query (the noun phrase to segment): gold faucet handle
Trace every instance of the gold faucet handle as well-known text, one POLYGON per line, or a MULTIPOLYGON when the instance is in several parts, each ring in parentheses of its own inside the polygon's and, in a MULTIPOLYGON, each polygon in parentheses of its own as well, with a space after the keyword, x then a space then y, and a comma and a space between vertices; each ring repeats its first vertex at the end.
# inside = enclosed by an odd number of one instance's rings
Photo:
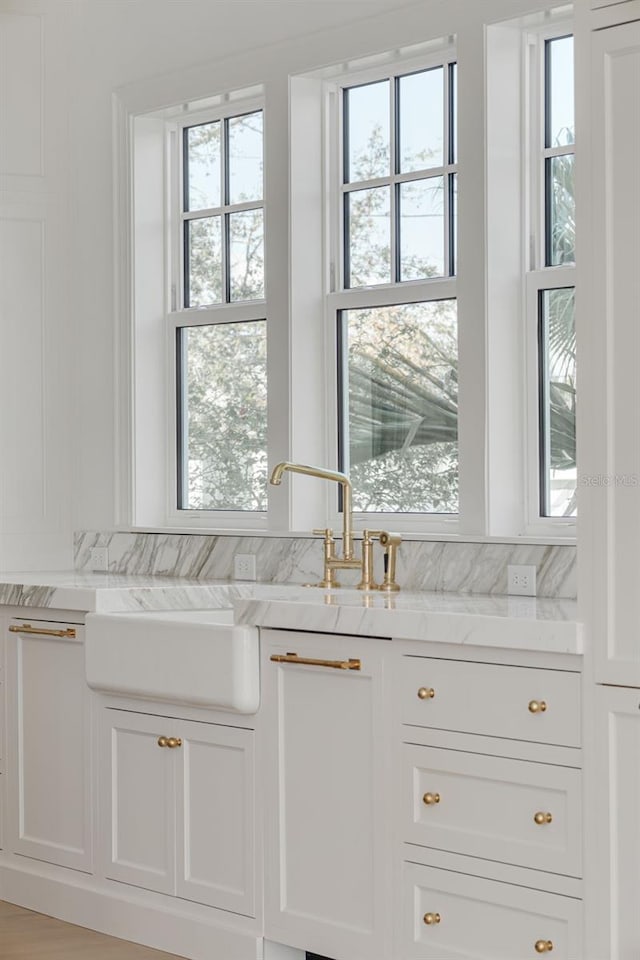
POLYGON ((313 529, 312 532, 314 536, 323 536, 326 542, 331 542, 333 539, 333 530, 330 528, 323 528, 319 529, 313 529))

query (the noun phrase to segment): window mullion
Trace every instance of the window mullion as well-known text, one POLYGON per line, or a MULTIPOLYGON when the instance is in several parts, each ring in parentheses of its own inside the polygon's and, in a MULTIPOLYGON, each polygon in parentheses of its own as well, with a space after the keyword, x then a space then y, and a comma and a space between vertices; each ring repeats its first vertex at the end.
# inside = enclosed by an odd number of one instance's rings
MULTIPOLYGON (((400 282, 401 274, 400 245, 401 241, 400 212, 400 189, 396 181, 390 187, 390 220, 391 282, 400 282)), ((392 181, 395 181, 395 177, 400 171, 399 138, 399 97, 398 80, 392 76, 389 79, 390 113, 390 172, 392 181)))
POLYGON ((175 407, 176 415, 176 434, 173 439, 176 451, 176 509, 183 509, 188 489, 188 464, 184 453, 188 448, 189 439, 188 434, 188 418, 186 414, 184 399, 185 399, 186 381, 185 359, 183 347, 184 332, 177 327, 174 331, 176 385, 175 407))
POLYGON ((228 162, 229 150, 229 118, 225 117, 223 121, 223 130, 221 156, 221 182, 222 188, 221 195, 223 203, 221 226, 222 235, 221 254, 222 283, 223 299, 225 303, 230 303, 230 273, 229 250, 229 216, 228 212, 229 190, 229 166, 228 162))
POLYGON ((210 218, 217 216, 220 216, 224 208, 220 205, 219 207, 185 211, 182 214, 182 218, 184 222, 201 219, 210 218))
POLYGON ((543 151, 543 156, 546 158, 560 157, 575 154, 575 144, 568 144, 563 146, 553 147, 546 147, 543 151))
POLYGON ((538 400, 537 421, 538 483, 536 515, 541 516, 549 516, 549 494, 547 468, 551 461, 550 454, 550 433, 547 412, 549 408, 549 387, 550 381, 548 359, 548 339, 546 327, 546 319, 543 304, 543 292, 538 289, 535 301, 535 314, 537 321, 537 386, 538 400))
POLYGON ((439 277, 431 279, 412 281, 405 281, 400 284, 381 285, 374 287, 351 288, 328 295, 328 308, 330 312, 341 309, 352 309, 399 304, 415 303, 456 298, 456 278, 439 277))
POLYGON ((394 173, 387 177, 379 177, 371 180, 350 182, 341 184, 340 189, 345 194, 351 192, 388 186, 390 183, 397 184, 429 179, 444 176, 448 173, 457 172, 457 164, 447 164, 436 167, 428 168, 400 173, 394 173))
POLYGON ((229 204, 225 204, 217 207, 200 209, 181 212, 184 221, 216 217, 228 213, 242 212, 263 209, 263 204, 261 201, 251 200, 229 204))
POLYGON ((451 249, 450 231, 451 209, 450 195, 451 191, 451 181, 450 172, 452 157, 452 152, 450 128, 450 70, 447 65, 443 65, 443 118, 444 122, 443 139, 443 157, 445 164, 443 171, 443 226, 444 236, 443 240, 444 258, 443 271, 446 276, 451 276, 453 272, 453 261, 451 249))

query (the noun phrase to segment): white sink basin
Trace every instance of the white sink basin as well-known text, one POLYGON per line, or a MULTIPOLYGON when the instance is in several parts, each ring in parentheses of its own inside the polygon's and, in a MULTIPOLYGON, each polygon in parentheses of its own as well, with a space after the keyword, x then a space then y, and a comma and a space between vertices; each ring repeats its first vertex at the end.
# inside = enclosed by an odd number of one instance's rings
POLYGON ((257 628, 233 625, 233 610, 167 611, 147 613, 95 613, 86 615, 86 680, 93 689, 135 697, 218 708, 243 713, 255 713, 259 705, 259 644, 257 628))

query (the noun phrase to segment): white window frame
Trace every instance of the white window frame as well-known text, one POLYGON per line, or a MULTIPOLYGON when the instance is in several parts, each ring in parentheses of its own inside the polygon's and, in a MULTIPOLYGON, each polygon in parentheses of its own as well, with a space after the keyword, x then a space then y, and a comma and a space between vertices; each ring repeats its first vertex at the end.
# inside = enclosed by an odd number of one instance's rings
MULTIPOLYGON (((267 529, 267 511, 207 510, 178 509, 178 404, 177 337, 179 329, 236 322, 263 321, 268 325, 268 306, 266 298, 243 301, 223 302, 204 307, 184 307, 184 286, 185 270, 183 233, 185 219, 192 219, 183 212, 183 131, 190 127, 219 120, 223 125, 225 120, 262 110, 264 125, 265 105, 261 98, 228 102, 215 109, 190 113, 167 131, 169 213, 167 225, 170 255, 167 270, 171 292, 170 308, 166 320, 167 352, 169 360, 168 386, 175 403, 171 403, 167 426, 168 467, 170 480, 167 490, 168 498, 166 513, 168 525, 179 527, 195 527, 267 529)), ((200 216, 224 215, 231 211, 262 207, 266 237, 265 173, 263 169, 263 195, 261 203, 226 204, 222 196, 220 208, 196 211, 200 216)), ((224 296, 226 269, 225 244, 223 239, 222 267, 224 296)), ((222 154, 223 177, 225 162, 225 149, 223 145, 222 154)), ((265 252, 265 292, 268 259, 265 252)))
MULTIPOLYGON (((527 400, 522 371, 531 379, 537 419, 537 350, 526 350, 526 275, 530 266, 523 222, 528 211, 523 111, 530 80, 526 75, 523 37, 547 23, 554 34, 573 32, 568 7, 531 10, 525 0, 514 0, 508 20, 488 22, 477 5, 468 15, 439 4, 425 22, 423 9, 406 8, 406 16, 379 15, 355 31, 333 30, 309 47, 284 43, 282 58, 256 49, 177 73, 138 81, 114 93, 116 373, 116 521, 120 529, 307 535, 312 527, 339 522, 334 485, 290 474, 280 488, 269 488, 268 518, 254 514, 172 510, 176 477, 174 342, 176 325, 167 273, 177 258, 165 230, 170 211, 159 209, 160 179, 169 175, 160 132, 184 119, 190 124, 228 103, 230 115, 240 115, 256 96, 265 115, 265 247, 267 303, 251 315, 239 304, 217 306, 221 319, 266 319, 269 330, 268 463, 286 459, 337 467, 336 310, 375 305, 382 291, 388 304, 455 297, 458 303, 460 514, 435 521, 430 515, 357 515, 357 527, 384 521, 410 539, 571 543, 576 527, 558 519, 534 522, 527 513, 529 459, 537 476, 537 457, 527 458, 527 400), (324 181, 321 154, 336 158, 327 104, 338 85, 364 81, 367 62, 371 78, 439 65, 449 35, 457 29, 459 58, 457 139, 461 205, 458 220, 458 276, 340 292, 335 271, 342 265, 327 208, 331 187, 324 181), (153 190, 142 183, 142 235, 137 236, 136 121, 151 123, 144 165, 151 155, 153 190), (491 155, 485 140, 489 113, 508 130, 491 155), (148 250, 148 208, 153 216, 152 250, 148 250), (508 229, 495 238, 489 234, 505 221, 508 229), (508 33, 509 55, 504 57, 504 33, 508 33)), ((191 308, 193 322, 209 323, 208 308, 191 308)))
POLYGON ((540 380, 539 332, 541 295, 544 291, 562 288, 575 288, 576 264, 546 266, 546 219, 545 164, 548 157, 575 153, 575 146, 555 148, 545 146, 545 47, 547 41, 574 34, 572 22, 560 20, 534 30, 527 30, 523 38, 525 80, 523 84, 525 129, 523 159, 523 182, 527 185, 524 221, 527 240, 523 270, 524 282, 525 362, 525 471, 526 501, 525 534, 538 537, 576 537, 577 517, 549 517, 542 514, 541 463, 540 380))
MULTIPOLYGON (((374 68, 358 69, 357 64, 340 76, 325 83, 325 125, 328 143, 325 183, 325 205, 329 241, 326 248, 327 265, 324 272, 327 286, 325 298, 325 321, 327 333, 326 392, 334 400, 329 407, 328 438, 337 465, 339 442, 339 396, 337 326, 340 311, 451 299, 458 300, 458 279, 456 275, 419 280, 410 280, 348 288, 344 287, 344 194, 350 190, 343 184, 343 95, 346 88, 390 79, 391 119, 394 123, 393 78, 440 66, 444 68, 445 81, 443 85, 445 137, 444 149, 449 149, 448 72, 449 64, 457 62, 456 48, 452 39, 448 39, 434 52, 418 57, 398 58, 374 68)), ((461 513, 449 514, 354 512, 354 522, 359 527, 374 526, 419 534, 435 534, 456 535, 461 527, 461 513)), ((416 173, 400 174, 393 172, 388 176, 358 183, 357 190, 416 179, 416 173)), ((429 176, 458 174, 458 165, 445 156, 442 167, 427 168, 429 176)), ((395 243, 393 204, 391 210, 392 248, 395 243)), ((448 228, 445 232, 445 261, 448 267, 448 228)), ((333 514, 333 522, 338 524, 337 511, 333 514)))

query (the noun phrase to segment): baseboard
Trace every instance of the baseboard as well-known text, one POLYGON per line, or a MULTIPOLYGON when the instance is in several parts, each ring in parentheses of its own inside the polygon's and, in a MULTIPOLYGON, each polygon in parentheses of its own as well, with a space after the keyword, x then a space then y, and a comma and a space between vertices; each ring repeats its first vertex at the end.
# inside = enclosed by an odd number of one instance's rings
POLYGON ((132 890, 124 885, 103 883, 86 874, 54 868, 49 865, 14 857, 0 863, 0 899, 90 929, 194 960, 210 960, 213 956, 227 960, 261 960, 263 937, 256 931, 256 921, 231 915, 226 924, 224 911, 212 910, 171 898, 164 898, 156 904, 142 902, 127 898, 123 890, 132 890))

